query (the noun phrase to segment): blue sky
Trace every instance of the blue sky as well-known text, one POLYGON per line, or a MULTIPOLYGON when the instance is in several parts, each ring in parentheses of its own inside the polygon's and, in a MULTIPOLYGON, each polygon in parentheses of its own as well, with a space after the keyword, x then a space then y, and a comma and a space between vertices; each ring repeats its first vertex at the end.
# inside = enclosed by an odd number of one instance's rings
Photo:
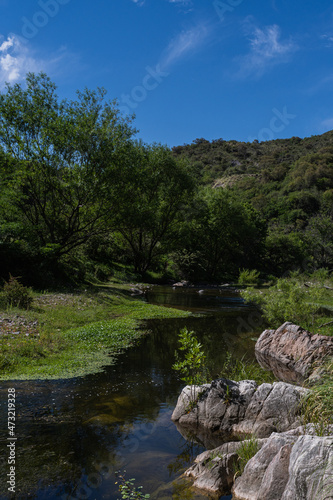
POLYGON ((44 71, 57 83, 59 96, 73 98, 76 89, 105 87, 110 99, 118 98, 122 113, 136 113, 135 125, 140 131, 138 136, 147 142, 159 142, 173 146, 191 142, 196 138, 236 140, 246 141, 317 135, 333 128, 333 3, 328 1, 286 0, 68 0, 0 0, 0 85, 3 90, 5 82, 23 82, 26 71, 44 71))

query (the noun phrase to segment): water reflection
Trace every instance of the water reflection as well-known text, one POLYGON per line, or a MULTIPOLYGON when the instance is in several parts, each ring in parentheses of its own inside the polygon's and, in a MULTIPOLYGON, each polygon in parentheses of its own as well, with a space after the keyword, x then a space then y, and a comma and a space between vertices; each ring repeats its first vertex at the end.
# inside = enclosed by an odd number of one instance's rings
MULTIPOLYGON (((247 311, 234 293, 229 296, 221 294, 176 291, 166 288, 164 297, 161 289, 155 297, 155 302, 174 303, 182 308, 186 302, 192 310, 210 312, 203 316, 184 319, 158 320, 148 322, 146 326, 151 330, 151 335, 144 337, 140 345, 120 356, 117 364, 109 367, 102 373, 72 380, 60 381, 9 382, 1 384, 0 393, 1 397, 0 416, 1 431, 0 438, 2 450, 6 450, 7 430, 7 388, 15 386, 17 396, 17 498, 53 499, 64 498, 120 499, 115 483, 114 471, 126 469, 128 477, 136 477, 136 485, 143 485, 145 492, 150 493, 152 499, 169 500, 201 499, 206 498, 189 488, 189 481, 180 478, 182 472, 204 448, 201 444, 188 441, 181 436, 170 418, 180 390, 183 385, 171 368, 173 363, 179 329, 185 326, 195 330, 206 351, 211 371, 218 373, 227 349, 240 356, 246 353, 253 355, 253 331, 236 335, 240 317, 246 317, 247 311), (207 298, 211 299, 208 306, 207 298)), ((6 478, 7 471, 6 452, 1 455, 0 470, 1 478, 6 478)), ((1 480, 0 488, 1 498, 9 498, 5 481, 1 480)))

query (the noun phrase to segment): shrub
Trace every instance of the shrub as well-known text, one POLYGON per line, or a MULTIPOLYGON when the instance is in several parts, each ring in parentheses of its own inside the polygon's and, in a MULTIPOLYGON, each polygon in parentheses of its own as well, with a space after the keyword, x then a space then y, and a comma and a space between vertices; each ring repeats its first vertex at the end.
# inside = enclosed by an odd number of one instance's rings
POLYGON ((172 368, 175 370, 180 372, 182 376, 182 380, 186 382, 189 385, 197 384, 199 385, 206 382, 205 374, 206 372, 204 364, 206 357, 202 350, 202 346, 195 337, 195 333, 184 328, 180 331, 179 338, 180 345, 179 350, 184 351, 184 359, 180 360, 178 352, 175 353, 176 361, 172 368))
POLYGON ((251 285, 258 284, 259 282, 259 275, 260 275, 259 271, 255 270, 256 269, 251 270, 247 269, 242 269, 244 270, 241 270, 239 275, 238 282, 241 285, 251 285))
POLYGON ((276 284, 264 292, 250 289, 241 292, 241 296, 248 302, 255 302, 260 308, 264 317, 272 327, 277 327, 287 321, 289 321, 307 328, 311 328, 314 323, 314 319, 319 310, 320 306, 318 302, 324 295, 324 290, 319 286, 314 284, 308 287, 295 275, 289 278, 284 278, 278 279, 276 284))
POLYGON ((19 282, 17 277, 10 276, 8 282, 5 282, 2 295, 2 298, 5 304, 12 307, 18 307, 24 309, 28 309, 31 307, 33 300, 30 289, 26 287, 19 282))

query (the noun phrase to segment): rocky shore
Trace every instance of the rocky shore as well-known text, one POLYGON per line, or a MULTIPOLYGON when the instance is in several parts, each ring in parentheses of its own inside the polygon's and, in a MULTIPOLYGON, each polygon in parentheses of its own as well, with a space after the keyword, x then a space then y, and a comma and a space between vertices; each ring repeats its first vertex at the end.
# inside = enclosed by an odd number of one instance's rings
POLYGON ((226 441, 223 445, 205 452, 197 457, 194 464, 185 472, 185 476, 193 478, 193 487, 205 491, 212 499, 231 492, 234 500, 324 500, 333 499, 333 424, 321 430, 314 424, 302 425, 300 401, 310 390, 294 383, 301 383, 308 377, 320 378, 320 366, 324 358, 333 355, 333 338, 314 335, 296 325, 286 323, 278 329, 264 331, 257 342, 255 351, 258 361, 264 368, 272 370, 281 381, 270 384, 265 383, 258 386, 254 381, 248 380, 237 382, 222 378, 201 386, 185 386, 179 397, 172 418, 181 434, 194 436, 210 449, 216 435, 226 441), (257 449, 255 454, 247 463, 240 477, 236 472, 240 448, 250 439, 254 439, 257 449))

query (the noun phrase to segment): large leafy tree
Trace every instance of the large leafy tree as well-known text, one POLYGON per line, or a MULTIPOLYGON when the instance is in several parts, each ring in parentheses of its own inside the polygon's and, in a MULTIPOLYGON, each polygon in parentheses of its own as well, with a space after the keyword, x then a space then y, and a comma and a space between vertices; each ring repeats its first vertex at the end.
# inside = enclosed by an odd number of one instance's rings
POLYGON ((119 177, 122 156, 134 132, 130 122, 122 118, 115 102, 105 102, 105 92, 102 88, 95 91, 86 90, 77 93, 77 100, 59 100, 54 83, 44 74, 28 74, 25 88, 18 84, 8 86, 0 96, 0 145, 3 152, 15 159, 15 167, 2 183, 13 208, 12 217, 24 223, 25 236, 41 255, 46 254, 56 259, 85 243, 92 237, 105 232, 109 229, 118 200, 117 182, 119 177))
POLYGON ((124 246, 126 252, 134 266, 134 271, 143 274, 150 268, 156 259, 166 251, 166 243, 169 249, 177 233, 179 224, 182 216, 181 210, 187 202, 194 187, 192 177, 184 160, 176 160, 167 147, 155 144, 150 146, 140 142, 135 142, 127 151, 127 156, 122 167, 122 185, 123 201, 119 208, 117 220, 117 229, 124 246))
POLYGON ((225 278, 229 278, 238 274, 240 267, 252 268, 256 267, 260 258, 264 251, 264 240, 266 232, 266 226, 257 211, 234 194, 224 189, 217 189, 205 188, 200 190, 188 213, 188 217, 183 226, 179 249, 175 256, 175 260, 184 276, 193 279, 219 280, 225 278))

